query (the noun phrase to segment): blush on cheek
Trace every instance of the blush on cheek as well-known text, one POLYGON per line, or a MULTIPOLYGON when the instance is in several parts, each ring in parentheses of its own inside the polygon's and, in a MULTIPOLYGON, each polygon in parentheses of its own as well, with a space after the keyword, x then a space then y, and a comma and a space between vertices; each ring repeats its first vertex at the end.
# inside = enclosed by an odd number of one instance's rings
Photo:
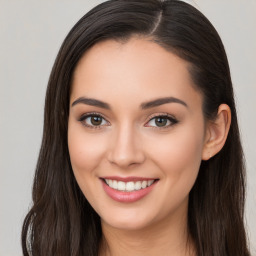
POLYGON ((69 131, 68 142, 69 151, 71 163, 74 171, 81 172, 87 171, 94 170, 99 163, 101 158, 104 153, 104 149, 102 141, 101 141, 94 136, 87 135, 84 133, 80 134, 79 132, 73 132, 71 131, 73 130, 69 131))
POLYGON ((152 143, 156 146, 152 147, 151 154, 157 165, 161 167, 165 174, 170 172, 173 177, 173 181, 177 178, 179 178, 184 175, 193 176, 197 175, 200 166, 201 160, 202 144, 202 140, 196 131, 191 131, 186 131, 175 134, 175 136, 171 135, 167 138, 160 140, 156 143, 152 143))

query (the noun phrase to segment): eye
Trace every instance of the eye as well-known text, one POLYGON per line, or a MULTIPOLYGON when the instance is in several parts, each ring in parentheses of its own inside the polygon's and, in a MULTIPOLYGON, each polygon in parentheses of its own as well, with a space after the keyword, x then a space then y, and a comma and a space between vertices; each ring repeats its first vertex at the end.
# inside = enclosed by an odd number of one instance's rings
POLYGON ((97 114, 86 114, 88 115, 83 115, 79 120, 82 124, 88 127, 93 128, 100 128, 101 126, 105 126, 109 124, 101 115, 97 114))
POLYGON ((145 125, 148 126, 162 128, 166 128, 171 126, 177 123, 178 121, 174 118, 168 115, 160 115, 150 119, 150 121, 145 125))

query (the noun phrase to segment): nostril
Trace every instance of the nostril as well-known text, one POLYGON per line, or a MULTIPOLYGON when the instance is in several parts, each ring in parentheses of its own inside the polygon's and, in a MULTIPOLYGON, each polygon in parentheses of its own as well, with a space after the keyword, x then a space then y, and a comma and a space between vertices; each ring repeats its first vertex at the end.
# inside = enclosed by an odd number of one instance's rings
POLYGON ((145 156, 143 152, 141 150, 135 149, 126 148, 126 149, 115 148, 112 152, 109 152, 108 159, 108 161, 112 164, 118 165, 119 166, 123 168, 132 166, 143 163, 145 160, 145 156))

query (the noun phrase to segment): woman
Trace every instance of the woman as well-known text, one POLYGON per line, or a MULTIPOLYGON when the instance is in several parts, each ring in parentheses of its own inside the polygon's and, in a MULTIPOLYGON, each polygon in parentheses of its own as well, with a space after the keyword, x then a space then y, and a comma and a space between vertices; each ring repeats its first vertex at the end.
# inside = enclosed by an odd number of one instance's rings
POLYGON ((223 45, 215 29, 201 13, 191 6, 181 1, 142 0, 116 0, 103 3, 91 10, 75 25, 66 38, 59 52, 50 77, 46 96, 44 134, 36 171, 33 192, 33 205, 24 222, 22 236, 24 255, 120 255, 229 255, 236 256, 249 255, 243 219, 245 194, 243 155, 240 140, 228 62, 223 45))

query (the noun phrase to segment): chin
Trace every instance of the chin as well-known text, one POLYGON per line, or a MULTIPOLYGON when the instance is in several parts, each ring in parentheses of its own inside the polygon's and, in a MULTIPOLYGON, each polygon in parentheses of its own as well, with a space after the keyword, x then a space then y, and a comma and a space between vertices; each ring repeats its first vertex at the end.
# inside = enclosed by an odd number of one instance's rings
POLYGON ((132 214, 127 212, 127 213, 118 216, 114 215, 113 214, 111 218, 105 217, 107 218, 102 219, 102 224, 111 227, 115 229, 131 231, 136 231, 144 229, 148 227, 153 224, 153 216, 148 216, 136 214, 132 214))

